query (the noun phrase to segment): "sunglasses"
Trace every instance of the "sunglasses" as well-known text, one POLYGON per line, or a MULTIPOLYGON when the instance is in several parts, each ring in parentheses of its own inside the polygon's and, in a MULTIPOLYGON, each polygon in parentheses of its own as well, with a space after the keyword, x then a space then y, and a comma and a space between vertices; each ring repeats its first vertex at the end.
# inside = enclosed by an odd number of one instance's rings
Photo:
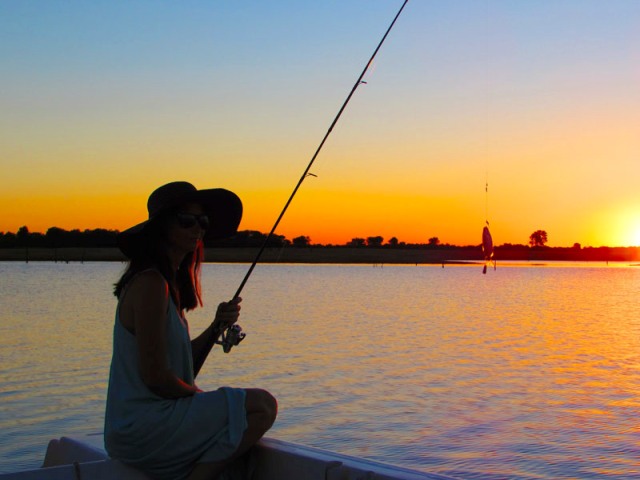
POLYGON ((186 213, 177 213, 176 216, 178 223, 181 228, 188 229, 193 228, 197 223, 202 230, 207 230, 210 225, 209 217, 205 214, 198 215, 186 213))

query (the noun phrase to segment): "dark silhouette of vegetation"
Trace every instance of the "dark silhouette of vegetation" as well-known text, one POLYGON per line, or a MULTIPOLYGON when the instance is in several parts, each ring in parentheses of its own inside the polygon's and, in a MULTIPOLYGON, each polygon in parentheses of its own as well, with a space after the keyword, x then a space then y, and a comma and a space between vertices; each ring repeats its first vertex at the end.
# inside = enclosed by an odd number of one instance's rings
POLYGON ((543 247, 547 243, 548 239, 547 232, 543 230, 536 230, 530 235, 529 240, 529 245, 532 247, 543 247))
POLYGON ((292 245, 295 247, 304 247, 309 246, 311 245, 311 241, 310 237, 306 236, 298 236, 292 240, 292 245))
POLYGON ((0 248, 54 248, 91 247, 117 247, 116 240, 118 231, 102 229, 88 230, 81 231, 76 229, 69 231, 56 227, 49 228, 45 234, 37 232, 30 232, 27 226, 21 226, 16 234, 9 232, 6 233, 0 232, 0 248))
POLYGON ((23 226, 18 229, 18 230, 16 234, 16 239, 17 241, 19 246, 28 246, 29 240, 31 235, 27 226, 23 226))
MULTIPOLYGON (((246 230, 242 231, 239 231, 234 237, 212 241, 205 246, 209 247, 261 247, 267 238, 267 234, 258 231, 250 230, 246 230)), ((291 245, 291 241, 287 240, 283 235, 272 235, 267 243, 266 247, 277 248, 291 245)))
POLYGON ((356 237, 351 240, 352 241, 347 242, 346 246, 355 247, 364 247, 366 243, 366 241, 364 238, 360 238, 356 237))
MULTIPOLYGON (((302 235, 290 240, 281 235, 272 235, 267 244, 267 248, 277 249, 281 256, 283 247, 294 247, 283 250, 307 262, 312 254, 318 262, 331 251, 334 259, 359 262, 373 261, 377 262, 402 263, 402 259, 409 259, 408 263, 473 262, 482 260, 481 245, 458 246, 441 243, 439 238, 435 236, 428 238, 426 243, 411 244, 399 241, 397 237, 391 237, 386 244, 382 236, 356 237, 342 245, 313 245, 310 237, 302 235), (320 249, 326 252, 322 255, 316 254, 320 249)), ((27 226, 22 226, 15 232, 0 232, 0 248, 4 251, 2 259, 33 259, 38 250, 49 249, 50 254, 40 253, 40 258, 47 257, 55 260, 69 257, 63 249, 80 249, 79 257, 84 258, 89 249, 110 249, 105 253, 95 253, 94 257, 118 259, 117 239, 118 231, 105 229, 83 230, 75 229, 70 231, 57 227, 51 227, 45 233, 31 232, 27 226)), ((547 231, 537 230, 530 236, 528 245, 507 243, 495 247, 495 253, 498 263, 511 260, 522 261, 558 260, 571 261, 640 261, 640 247, 585 247, 576 242, 570 247, 547 247, 547 231)), ((207 243, 207 248, 234 248, 236 252, 247 251, 243 255, 228 253, 226 258, 242 258, 234 261, 251 261, 251 248, 260 248, 268 237, 264 232, 245 230, 237 233, 234 237, 207 243)))
POLYGON ((372 247, 381 247, 383 243, 384 239, 382 236, 369 236, 371 237, 367 237, 366 244, 367 246, 372 247))

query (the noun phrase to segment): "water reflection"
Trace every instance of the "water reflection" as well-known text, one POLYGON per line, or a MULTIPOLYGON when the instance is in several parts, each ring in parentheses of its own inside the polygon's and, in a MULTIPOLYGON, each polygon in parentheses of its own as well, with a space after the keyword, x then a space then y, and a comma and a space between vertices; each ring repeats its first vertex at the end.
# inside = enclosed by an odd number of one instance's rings
MULTIPOLYGON (((281 414, 271 436, 419 469, 470 478, 630 478, 638 472, 639 436, 635 420, 640 412, 640 308, 636 300, 640 285, 640 270, 629 268, 503 268, 486 277, 475 268, 404 267, 259 265, 243 293, 242 325, 249 336, 227 356, 218 350, 204 367, 200 383, 205 389, 223 385, 268 387, 279 398, 281 414)), ((117 264, 1 264, 0 296, 6 314, 0 327, 2 365, 0 376, 2 458, 18 455, 24 463, 33 462, 35 448, 43 448, 48 437, 101 430, 105 385, 110 353, 114 303, 110 290, 122 267, 117 264)), ((194 335, 208 325, 217 302, 230 298, 247 269, 244 265, 206 265, 203 272, 207 308, 189 317, 194 335)))

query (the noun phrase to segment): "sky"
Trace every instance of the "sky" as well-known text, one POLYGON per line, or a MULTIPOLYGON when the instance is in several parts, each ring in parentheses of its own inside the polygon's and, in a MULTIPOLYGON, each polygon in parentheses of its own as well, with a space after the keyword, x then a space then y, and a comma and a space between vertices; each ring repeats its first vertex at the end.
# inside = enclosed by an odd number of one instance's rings
MULTIPOLYGON (((96 1, 0 0, 0 231, 63 229, 124 229, 146 219, 146 198, 156 187, 174 180, 188 180, 199 188, 225 187, 239 194, 245 207, 241 230, 269 231, 338 111, 399 8, 403 0, 245 1, 96 1)), ((640 246, 640 2, 636 0, 456 0, 444 1, 410 0, 317 158, 276 232, 291 239, 304 234, 314 243, 343 244, 356 237, 380 236, 410 243, 427 243, 432 236, 454 245, 480 245, 483 225, 488 220, 495 244, 527 244, 532 231, 546 230, 549 246, 640 246)))

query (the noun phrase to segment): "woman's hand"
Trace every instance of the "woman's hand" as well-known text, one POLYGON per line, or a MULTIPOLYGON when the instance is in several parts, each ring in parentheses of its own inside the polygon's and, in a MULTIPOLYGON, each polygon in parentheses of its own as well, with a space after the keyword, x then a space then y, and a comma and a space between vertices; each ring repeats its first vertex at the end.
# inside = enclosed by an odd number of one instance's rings
POLYGON ((214 329, 219 332, 222 332, 237 322, 241 306, 239 305, 242 300, 239 296, 229 302, 223 302, 219 304, 216 313, 213 323, 214 329))
POLYGON ((219 339, 220 335, 229 327, 236 323, 239 317, 241 297, 227 302, 220 303, 218 307, 213 321, 207 329, 195 339, 191 341, 194 367, 194 375, 197 376, 213 346, 219 339))

